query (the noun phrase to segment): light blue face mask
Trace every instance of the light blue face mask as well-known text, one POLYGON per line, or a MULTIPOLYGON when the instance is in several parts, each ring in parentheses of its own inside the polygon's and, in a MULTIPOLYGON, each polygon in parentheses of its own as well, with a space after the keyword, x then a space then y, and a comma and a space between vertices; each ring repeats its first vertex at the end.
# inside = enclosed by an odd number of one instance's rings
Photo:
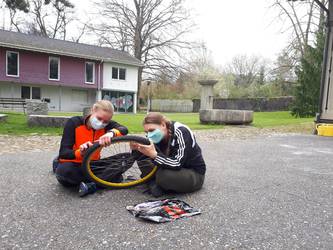
POLYGON ((99 130, 105 128, 107 125, 107 123, 104 123, 96 118, 96 116, 95 118, 94 116, 90 118, 90 122, 93 129, 95 130, 99 130))
POLYGON ((147 138, 151 140, 154 144, 158 144, 162 140, 164 136, 163 132, 159 129, 155 129, 154 131, 150 132, 147 133, 147 138))

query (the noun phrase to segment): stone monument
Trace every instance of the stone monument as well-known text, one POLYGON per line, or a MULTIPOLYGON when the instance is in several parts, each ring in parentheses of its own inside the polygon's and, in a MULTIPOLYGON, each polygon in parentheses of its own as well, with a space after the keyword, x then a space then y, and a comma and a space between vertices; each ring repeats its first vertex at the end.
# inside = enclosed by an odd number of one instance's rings
POLYGON ((248 124, 252 123, 253 119, 253 111, 249 110, 237 110, 217 109, 213 109, 213 96, 214 85, 219 81, 215 80, 199 80, 198 83, 202 86, 201 93, 200 109, 199 112, 200 118, 200 122, 204 124, 233 124, 235 125, 248 124))
POLYGON ((214 93, 213 95, 214 85, 219 81, 215 80, 199 80, 198 83, 202 86, 201 90, 200 109, 213 109, 213 101, 214 93))

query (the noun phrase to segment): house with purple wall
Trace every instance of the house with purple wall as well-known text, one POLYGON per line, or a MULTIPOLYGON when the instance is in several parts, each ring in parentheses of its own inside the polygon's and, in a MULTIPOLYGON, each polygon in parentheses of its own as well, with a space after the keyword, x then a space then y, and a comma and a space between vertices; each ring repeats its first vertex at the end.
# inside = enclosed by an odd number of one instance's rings
POLYGON ((136 112, 136 104, 138 84, 138 67, 143 66, 140 61, 125 52, 109 48, 78 43, 7 31, 0 30, 0 98, 14 98, 48 100, 49 111, 82 111, 83 107, 91 106, 96 100, 105 99, 112 101, 117 112, 136 112))

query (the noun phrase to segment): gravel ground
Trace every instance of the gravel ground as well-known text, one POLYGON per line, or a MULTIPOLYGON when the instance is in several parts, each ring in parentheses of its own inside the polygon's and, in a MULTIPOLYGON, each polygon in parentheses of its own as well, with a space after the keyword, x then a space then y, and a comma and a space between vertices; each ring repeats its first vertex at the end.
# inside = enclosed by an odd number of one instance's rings
MULTIPOLYGON (((199 140, 206 141, 230 140, 247 139, 259 136, 265 136, 283 134, 298 133, 310 134, 312 128, 307 125, 306 127, 300 125, 295 127, 285 126, 281 126, 274 128, 259 128, 248 126, 228 126, 223 129, 213 130, 199 130, 195 131, 195 135, 199 140)), ((43 152, 47 150, 56 150, 59 148, 61 137, 59 136, 37 135, 17 136, 1 135, 0 133, 0 154, 23 152, 43 152)))
POLYGON ((103 191, 83 199, 78 198, 76 192, 62 188, 56 181, 50 170, 50 161, 55 154, 59 138, 48 137, 46 142, 38 137, 6 138, 0 149, 12 144, 19 145, 19 150, 0 154, 0 209, 1 213, 0 228, 0 249, 183 249, 333 249, 333 142, 332 138, 307 135, 261 133, 257 136, 223 139, 223 135, 200 136, 201 132, 197 134, 208 168, 204 188, 196 193, 176 196, 203 210, 201 215, 164 224, 147 223, 133 218, 124 207, 152 198, 142 193, 142 186, 132 189, 103 191), (41 142, 44 149, 36 152, 32 148, 41 142))

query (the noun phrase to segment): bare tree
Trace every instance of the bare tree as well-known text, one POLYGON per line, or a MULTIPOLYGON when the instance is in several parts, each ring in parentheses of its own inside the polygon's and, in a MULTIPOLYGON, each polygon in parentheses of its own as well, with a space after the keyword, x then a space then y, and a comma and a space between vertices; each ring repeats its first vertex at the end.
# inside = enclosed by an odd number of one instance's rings
POLYGON ((5 6, 9 9, 10 23, 10 28, 15 27, 16 30, 20 32, 20 25, 22 21, 20 18, 17 18, 17 14, 20 12, 28 13, 29 11, 29 3, 25 0, 4 0, 4 2, 5 6))
POLYGON ((138 81, 139 85, 138 93, 140 89, 143 73, 153 75, 163 68, 163 72, 179 70, 179 65, 178 60, 181 58, 183 49, 187 49, 191 47, 191 43, 184 39, 185 35, 189 33, 193 24, 189 22, 190 16, 183 4, 183 0, 134 0, 130 1, 114 0, 104 0, 100 3, 97 3, 99 7, 99 15, 102 19, 101 23, 94 25, 91 27, 100 38, 100 43, 128 52, 144 63, 145 66, 139 68, 138 81))
POLYGON ((266 74, 267 68, 267 64, 266 60, 261 57, 257 56, 250 56, 243 54, 236 56, 232 58, 231 62, 227 65, 225 73, 234 75, 235 79, 235 86, 247 86, 255 82, 263 84, 266 74))
POLYGON ((271 72, 273 79, 274 79, 287 84, 295 84, 296 82, 296 77, 295 73, 293 69, 293 63, 291 59, 286 51, 282 51, 275 62, 274 63, 274 67, 271 72))
MULTIPOLYGON (((281 0, 273 0, 272 7, 278 10, 278 17, 284 24, 287 19, 287 26, 283 32, 291 32, 292 36, 292 39, 289 45, 284 52, 287 52, 292 59, 294 64, 299 61, 299 58, 304 56, 305 51, 306 47, 312 43, 314 38, 314 33, 320 28, 324 27, 323 23, 325 20, 325 14, 321 8, 316 4, 314 0, 295 1, 281 0)), ((322 0, 321 3, 327 6, 328 0, 322 0)))
POLYGON ((10 21, 10 27, 11 31, 13 28, 19 32, 24 32, 52 38, 60 38, 65 40, 67 35, 67 25, 74 20, 73 13, 74 4, 67 0, 6 0, 5 3, 9 11, 10 21))
POLYGON ((208 77, 214 77, 214 74, 218 71, 214 63, 211 53, 207 48, 206 44, 202 42, 195 48, 191 50, 190 54, 188 56, 189 59, 187 60, 186 65, 185 71, 182 73, 187 73, 197 75, 197 77, 205 77, 205 75, 208 75, 208 77))
POLYGON ((67 0, 30 0, 31 9, 30 12, 32 16, 33 20, 30 24, 29 33, 39 34, 39 35, 52 38, 61 38, 64 40, 66 39, 66 35, 67 27, 68 23, 72 21, 72 10, 75 6, 67 0))

